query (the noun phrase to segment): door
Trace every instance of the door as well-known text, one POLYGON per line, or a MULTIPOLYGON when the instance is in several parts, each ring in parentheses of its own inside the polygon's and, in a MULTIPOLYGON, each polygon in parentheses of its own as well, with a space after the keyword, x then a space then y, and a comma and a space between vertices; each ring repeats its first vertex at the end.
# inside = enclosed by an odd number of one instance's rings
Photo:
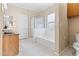
POLYGON ((19 34, 19 38, 22 39, 28 38, 28 16, 24 15, 19 15, 21 16, 17 16, 17 30, 19 34))

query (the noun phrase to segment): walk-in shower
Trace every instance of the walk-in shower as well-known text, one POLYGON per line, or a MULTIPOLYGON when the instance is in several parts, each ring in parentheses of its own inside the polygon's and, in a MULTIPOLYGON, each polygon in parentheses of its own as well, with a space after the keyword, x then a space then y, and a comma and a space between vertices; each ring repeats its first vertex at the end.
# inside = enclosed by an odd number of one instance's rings
POLYGON ((55 15, 56 14, 52 13, 46 16, 39 16, 35 17, 34 22, 33 34, 33 38, 35 41, 40 43, 48 47, 49 48, 53 49, 54 47, 55 49, 55 15))

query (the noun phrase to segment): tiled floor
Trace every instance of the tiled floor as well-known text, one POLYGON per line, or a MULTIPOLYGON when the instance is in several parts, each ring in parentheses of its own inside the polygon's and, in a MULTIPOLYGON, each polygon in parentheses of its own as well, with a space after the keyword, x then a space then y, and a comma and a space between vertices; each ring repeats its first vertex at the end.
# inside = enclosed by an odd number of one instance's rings
MULTIPOLYGON (((21 41, 20 39, 20 44, 19 55, 17 56, 56 56, 56 55, 53 51, 53 50, 46 47, 40 44, 29 39, 22 39, 21 41)), ((72 48, 68 48, 61 56, 74 56, 74 52, 73 54, 74 50, 72 48)))
POLYGON ((24 40, 20 40, 20 46, 19 55, 17 56, 55 56, 55 54, 52 49, 50 49, 40 44, 33 41, 29 39, 22 39, 24 40))

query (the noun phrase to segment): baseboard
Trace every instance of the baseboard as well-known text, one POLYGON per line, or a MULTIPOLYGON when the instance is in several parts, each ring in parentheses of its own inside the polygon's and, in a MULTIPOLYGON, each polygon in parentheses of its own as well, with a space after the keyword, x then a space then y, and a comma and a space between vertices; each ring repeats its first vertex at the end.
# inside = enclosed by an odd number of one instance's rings
POLYGON ((55 51, 56 56, 62 56, 64 52, 68 50, 70 46, 67 46, 64 50, 59 53, 55 51))
POLYGON ((57 52, 53 52, 57 55, 55 56, 59 56, 59 53, 57 52))
POLYGON ((59 56, 62 56, 63 53, 68 50, 70 46, 67 46, 64 50, 59 53, 59 56))

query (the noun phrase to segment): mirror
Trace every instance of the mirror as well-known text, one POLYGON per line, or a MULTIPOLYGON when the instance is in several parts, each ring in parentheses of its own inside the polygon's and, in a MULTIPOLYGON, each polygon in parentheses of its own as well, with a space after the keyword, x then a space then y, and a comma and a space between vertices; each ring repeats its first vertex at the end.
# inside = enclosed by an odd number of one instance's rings
POLYGON ((13 23, 13 17, 8 15, 8 10, 6 2, 5 4, 2 4, 3 16, 3 24, 4 22, 3 26, 4 24, 3 30, 4 34, 9 34, 13 33, 13 27, 12 29, 13 23))

